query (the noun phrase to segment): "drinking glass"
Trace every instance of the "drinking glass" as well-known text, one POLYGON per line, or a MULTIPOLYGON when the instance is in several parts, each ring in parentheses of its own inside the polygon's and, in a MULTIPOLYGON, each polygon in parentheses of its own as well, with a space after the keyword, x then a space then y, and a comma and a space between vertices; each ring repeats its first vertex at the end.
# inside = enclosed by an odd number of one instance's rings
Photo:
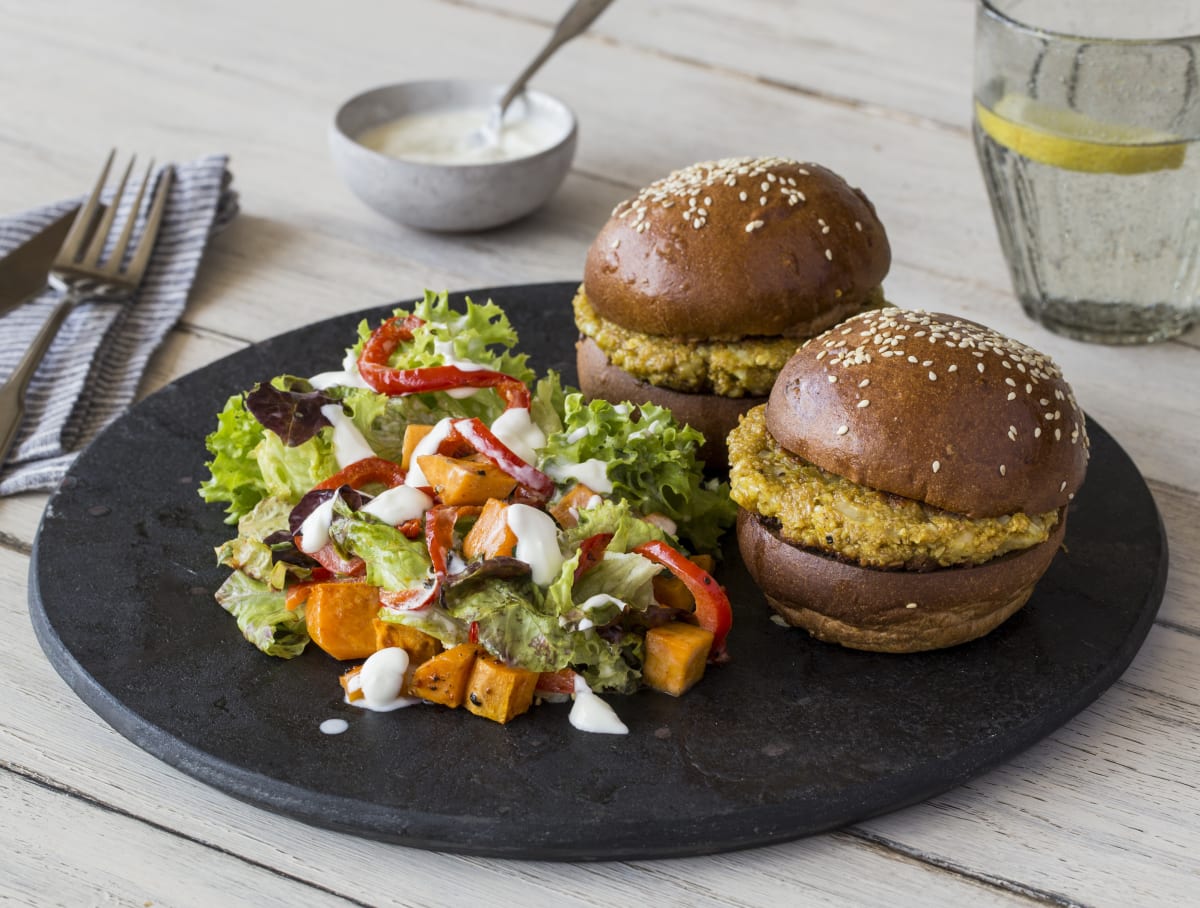
POLYGON ((1017 296, 1026 313, 1052 331, 1086 341, 1125 344, 1165 340, 1186 331, 1200 311, 1200 0, 980 0, 977 10, 973 133, 998 232, 1017 296))

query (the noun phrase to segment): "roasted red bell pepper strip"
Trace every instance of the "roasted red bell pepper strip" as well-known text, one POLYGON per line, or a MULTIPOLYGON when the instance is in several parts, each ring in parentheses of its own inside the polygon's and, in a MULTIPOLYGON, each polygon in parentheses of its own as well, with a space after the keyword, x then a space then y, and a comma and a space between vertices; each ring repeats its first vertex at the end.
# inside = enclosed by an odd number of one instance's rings
POLYGON ((712 576, 671 546, 659 541, 651 541, 635 547, 634 552, 664 566, 684 584, 692 595, 696 604, 695 616, 699 625, 713 634, 713 642, 709 656, 709 662, 725 662, 728 658, 725 648, 725 639, 732 625, 732 611, 728 597, 723 589, 712 576))
POLYGON ((423 532, 420 518, 415 518, 404 522, 399 525, 398 529, 406 538, 411 540, 419 538, 423 532))
POLYGON ((569 668, 565 668, 552 672, 541 672, 536 683, 535 693, 571 694, 575 693, 575 681, 576 675, 575 671, 569 668))
POLYGON ((610 533, 599 533, 584 539, 579 546, 579 559, 574 575, 574 580, 578 581, 581 576, 603 559, 606 546, 611 542, 614 534, 610 533))
POLYGON ((368 457, 352 463, 327 479, 314 486, 314 490, 331 490, 339 488, 345 484, 357 489, 369 484, 381 484, 390 487, 398 486, 404 482, 406 473, 399 464, 379 457, 368 457))
POLYGON ((448 555, 453 545, 453 536, 455 525, 460 518, 480 514, 483 508, 477 506, 451 506, 439 505, 427 510, 425 517, 425 533, 427 545, 435 574, 439 580, 445 577, 448 567, 448 555))
POLYGON ((530 404, 530 391, 520 380, 501 372, 486 369, 468 370, 452 365, 448 365, 411 369, 396 369, 387 365, 391 355, 401 344, 413 340, 413 330, 424 322, 414 316, 388 319, 375 330, 364 345, 358 360, 358 369, 364 381, 375 391, 393 396, 449 390, 457 388, 495 388, 505 401, 508 408, 519 407, 528 408, 530 404))
POLYGON ((525 494, 522 498, 531 503, 546 503, 555 492, 555 483, 551 477, 527 463, 510 449, 478 418, 456 419, 452 425, 455 432, 464 439, 478 452, 518 482, 525 494))
POLYGON ((425 608, 435 602, 440 589, 440 579, 428 585, 399 591, 380 590, 380 603, 382 607, 397 611, 417 611, 425 608))
MULTIPOLYGON (((339 554, 333 543, 329 542, 319 550, 308 554, 323 567, 335 575, 352 576, 361 576, 365 571, 365 562, 356 555, 348 559, 339 554)), ((303 551, 302 544, 302 537, 298 534, 293 538, 297 548, 303 551)))
POLYGON ((473 644, 477 644, 479 639, 479 628, 478 621, 471 621, 469 625, 468 637, 468 641, 473 644))

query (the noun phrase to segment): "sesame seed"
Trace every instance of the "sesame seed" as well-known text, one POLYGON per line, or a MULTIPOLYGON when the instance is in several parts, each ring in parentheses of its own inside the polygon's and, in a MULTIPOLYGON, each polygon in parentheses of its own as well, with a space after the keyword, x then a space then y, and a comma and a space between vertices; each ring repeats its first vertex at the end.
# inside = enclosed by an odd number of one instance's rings
POLYGON ((744 229, 748 233, 761 228, 764 226, 764 222, 760 219, 749 222, 744 229))
POLYGON ((766 195, 762 195, 764 196, 760 196, 759 202, 760 206, 766 206, 768 199, 766 195))
POLYGON ((1016 382, 1010 377, 1005 379, 1005 383, 1011 387, 1016 387, 1016 382))
POLYGON ((704 206, 711 206, 713 203, 712 197, 706 196, 704 199, 704 206))
POLYGON ((848 426, 843 424, 837 430, 836 434, 840 436, 847 434, 848 430, 848 426))
POLYGON ((863 388, 867 387, 870 383, 870 379, 864 378, 858 385, 859 388, 863 388))
POLYGON ((869 404, 869 399, 862 399, 855 405, 859 408, 866 408, 869 404))
POLYGON ((618 238, 613 240, 611 244, 611 248, 615 249, 619 247, 620 243, 620 238, 618 238))
POLYGON ((1040 427, 1036 427, 1033 434, 1035 438, 1040 438, 1042 431, 1040 427))
POLYGON ((827 248, 825 251, 825 256, 827 260, 832 261, 833 255, 832 250, 827 248))
POLYGON ((922 366, 927 368, 928 367, 932 365, 932 360, 926 360, 921 363, 922 366))
POLYGON ((937 473, 940 469, 940 461, 934 460, 932 463, 932 472, 937 473))
POLYGON ((977 364, 977 368, 980 373, 984 373, 985 369, 984 363, 980 362, 978 363, 977 364))
POLYGON ((1060 493, 1064 491, 1066 491, 1065 490, 1067 486, 1067 482, 1065 480, 1061 482, 1060 489, 1060 493))
POLYGON ((826 234, 830 233, 830 229, 832 229, 827 225, 822 228, 821 232, 822 234, 826 234))
POLYGON ((762 192, 767 192, 770 188, 770 182, 764 181, 760 184, 760 188, 762 192))
POLYGON ((1003 463, 999 467, 999 472, 1001 476, 1006 476, 1006 467, 1003 463))
POLYGON ((748 200, 748 194, 744 191, 739 192, 739 197, 740 201, 744 202, 748 200))
POLYGON ((947 371, 952 373, 957 371, 958 367, 957 364, 952 364, 948 367, 947 371))
POLYGON ((827 380, 828 378, 829 383, 836 383, 838 379, 836 375, 829 374, 831 375, 827 375, 827 380))
POLYGON ((1015 400, 1016 396, 1016 392, 1009 392, 1007 396, 1007 400, 1010 401, 1015 400))
POLYGON ((1068 500, 1072 502, 1075 496, 1075 493, 1068 493, 1068 500))
POLYGON ((1054 432, 1055 440, 1057 441, 1061 440, 1062 433, 1060 428, 1055 428, 1054 432))
POLYGON ((855 229, 860 232, 863 230, 861 222, 856 220, 854 223, 855 229))
POLYGON ((929 371, 928 376, 930 381, 935 381, 937 380, 937 376, 933 371, 929 371))
POLYGON ((914 602, 910 602, 905 605, 905 609, 914 609, 918 608, 918 603, 914 602))

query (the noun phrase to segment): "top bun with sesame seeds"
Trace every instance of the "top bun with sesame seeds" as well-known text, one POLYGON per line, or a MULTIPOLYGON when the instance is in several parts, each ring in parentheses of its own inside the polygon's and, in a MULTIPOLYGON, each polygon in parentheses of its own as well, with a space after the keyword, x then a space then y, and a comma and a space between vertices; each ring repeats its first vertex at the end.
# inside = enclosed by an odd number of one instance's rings
POLYGON ((712 467, 726 466, 725 437, 741 413, 764 402, 779 371, 802 340, 884 300, 880 284, 890 265, 890 248, 883 228, 865 196, 827 168, 780 158, 737 158, 694 164, 648 186, 635 197, 620 203, 587 252, 584 281, 573 302, 580 338, 577 361, 580 385, 586 395, 614 401, 651 402, 670 408, 678 419, 702 431, 707 440, 699 455, 712 467))
POLYGON ((784 368, 769 398, 766 427, 783 448, 850 481, 974 518, 1021 512, 1042 512, 1064 507, 1083 482, 1089 453, 1085 419, 1057 365, 1049 357, 974 322, 948 315, 893 309, 861 313, 803 346, 784 368))
POLYGON ((807 338, 859 310, 878 289, 890 266, 890 247, 883 227, 866 195, 823 166, 779 158, 737 158, 695 164, 650 184, 635 197, 619 204, 588 252, 583 283, 590 303, 600 316, 632 330, 654 335, 708 339, 734 339, 750 335, 807 338))
POLYGON ((739 506, 738 537, 743 560, 775 612, 820 639, 854 648, 891 652, 912 652, 956 645, 988 633, 1023 606, 1062 545, 1070 501, 1084 480, 1089 451, 1084 417, 1059 369, 1049 358, 976 323, 947 315, 894 309, 859 314, 803 345, 783 368, 766 404, 748 411, 728 437, 731 495, 739 506))

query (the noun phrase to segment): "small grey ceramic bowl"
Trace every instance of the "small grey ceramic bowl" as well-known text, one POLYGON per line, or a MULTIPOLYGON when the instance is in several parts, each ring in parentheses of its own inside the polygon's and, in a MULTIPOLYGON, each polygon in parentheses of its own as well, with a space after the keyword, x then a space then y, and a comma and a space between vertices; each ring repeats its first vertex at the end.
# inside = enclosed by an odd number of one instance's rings
POLYGON ((368 206, 401 224, 434 231, 473 231, 499 226, 534 211, 551 197, 569 170, 576 148, 577 129, 574 115, 566 105, 545 93, 527 90, 523 97, 531 113, 562 129, 560 137, 546 149, 525 157, 477 164, 441 164, 406 160, 374 151, 355 140, 372 127, 407 115, 442 110, 489 107, 503 91, 502 85, 449 79, 402 83, 380 87, 353 97, 338 110, 329 136, 332 155, 338 171, 353 192, 368 206))

